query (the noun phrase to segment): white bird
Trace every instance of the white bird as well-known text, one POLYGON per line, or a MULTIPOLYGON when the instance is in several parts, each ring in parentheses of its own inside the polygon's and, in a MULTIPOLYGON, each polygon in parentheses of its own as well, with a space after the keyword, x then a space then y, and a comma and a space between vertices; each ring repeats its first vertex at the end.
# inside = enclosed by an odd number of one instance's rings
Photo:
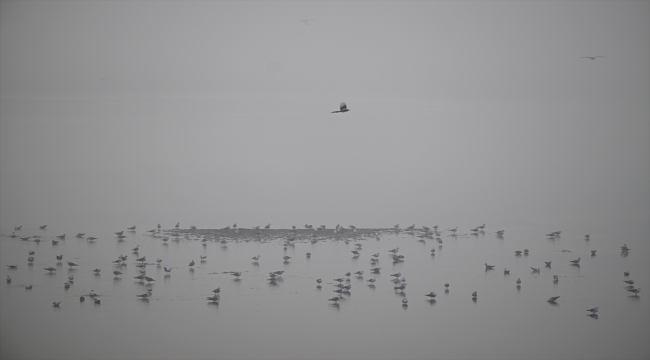
POLYGON ((97 296, 95 292, 93 291, 95 290, 91 290, 89 294, 90 297, 94 297, 97 296))
POLYGON ((254 261, 258 261, 260 259, 260 255, 257 255, 252 258, 254 261))
POLYGON ((355 272, 356 275, 361 276, 363 275, 364 271, 362 270, 355 272))
POLYGON ((200 257, 201 261, 204 262, 206 261, 207 255, 205 254, 201 254, 200 257))
POLYGON ((372 284, 370 285, 375 285, 373 284, 377 281, 376 280, 373 276, 373 278, 366 280, 372 284))
POLYGON ((159 264, 163 261, 162 259, 158 258, 157 258, 156 262, 159 264))
POLYGON ((68 278, 69 281, 72 282, 74 281, 74 275, 70 275, 68 278))
POLYGON ((136 245, 136 247, 131 250, 134 252, 138 252, 139 250, 139 246, 141 245, 136 245))
POLYGON ((406 298, 402 299, 402 305, 405 306, 403 305, 408 305, 408 300, 409 299, 406 298))
POLYGON ((286 255, 283 257, 284 261, 288 261, 291 257, 292 256, 286 256, 286 255))
POLYGON ((630 285, 632 285, 636 282, 633 280, 624 280, 624 282, 630 285))

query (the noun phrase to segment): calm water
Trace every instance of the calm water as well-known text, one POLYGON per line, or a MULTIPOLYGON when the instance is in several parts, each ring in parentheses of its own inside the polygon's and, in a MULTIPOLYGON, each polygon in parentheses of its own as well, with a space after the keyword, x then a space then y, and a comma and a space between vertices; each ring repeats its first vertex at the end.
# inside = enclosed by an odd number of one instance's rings
POLYGON ((263 232, 261 236, 222 236, 232 240, 225 246, 210 236, 204 247, 203 236, 189 235, 162 241, 163 234, 149 235, 142 223, 121 242, 113 233, 126 228, 98 226, 83 231, 100 239, 92 243, 74 236, 79 230, 55 224, 39 231, 38 224, 25 224, 17 236, 42 235, 41 244, 9 237, 15 224, 3 224, 0 246, 0 277, 12 276, 12 282, 0 285, 1 355, 2 359, 146 359, 212 358, 227 359, 563 359, 644 359, 650 357, 649 246, 647 223, 638 228, 607 226, 589 232, 592 240, 584 241, 585 229, 531 228, 507 228, 504 238, 498 238, 489 224, 484 234, 454 237, 442 234, 443 243, 402 232, 381 231, 377 240, 374 235, 321 236, 313 243, 302 231, 293 245, 283 249, 284 232, 263 232), (335 278, 363 269, 363 277, 350 277, 351 291, 336 306, 327 300, 334 296, 335 278), (146 302, 135 297, 145 292, 145 284, 133 278, 139 271, 135 258, 147 256, 147 275, 153 278, 153 298, 146 302), (395 289, 390 275, 399 271, 409 283, 403 294, 395 289), (113 277, 113 262, 120 254, 129 255, 120 277, 113 277), (89 298, 81 304, 79 297, 93 290, 100 295, 101 305, 95 305, 89 298), (381 274, 371 274, 370 256, 378 251, 381 274), (406 261, 394 263, 387 251, 398 246, 406 261), (626 279, 633 279, 642 290, 638 297, 627 291, 626 279), (268 272, 285 270, 282 280, 269 284, 268 272), (217 305, 205 299, 221 286, 221 300, 217 305), (543 234, 562 229, 562 237, 551 241, 543 234), (154 260, 163 258, 162 265, 174 267, 169 277, 154 260), (586 308, 599 307, 598 319, 587 316, 586 308), (65 232, 67 239, 54 246, 51 240, 65 232), (632 250, 624 257, 619 249, 625 242, 632 250), (28 265, 29 250, 36 251, 34 265, 28 265), (71 273, 75 279, 69 290, 63 287, 71 273), (435 303, 423 295, 432 291, 438 294, 435 303), (515 250, 529 249, 529 256, 515 256, 515 250), (555 306, 546 301, 552 296, 560 296, 555 306), (570 260, 581 257, 580 267, 572 266, 570 260), (68 260, 80 264, 72 270, 65 264, 68 260), (56 273, 48 274, 43 267, 57 267, 56 273), (198 255, 207 253, 207 261, 200 264, 198 255), (230 271, 243 272, 238 282, 230 271), (358 259, 351 254, 362 243, 358 259), (141 246, 138 255, 130 251, 136 244, 141 246), (55 256, 62 253, 64 261, 58 265, 55 256), (368 286, 371 277, 376 277, 376 287, 368 286), (486 272, 484 262, 497 267, 486 272), (322 288, 317 288, 316 278, 323 278, 322 288), (187 265, 192 259, 197 263, 193 270, 187 265), (52 306, 52 301, 61 301, 60 309, 52 306), (541 268, 540 274, 532 273, 531 267, 541 268), (515 279, 521 278, 521 288, 516 288, 515 279), (552 268, 544 267, 544 261, 552 261, 552 268), (250 258, 261 254, 258 264, 250 258), (409 300, 408 306, 401 306, 404 298, 409 300), (283 263, 284 254, 293 258, 283 263), (100 276, 91 271, 100 267, 100 276), (512 271, 504 276, 503 267, 512 271), (470 295, 477 290, 477 301, 470 295))

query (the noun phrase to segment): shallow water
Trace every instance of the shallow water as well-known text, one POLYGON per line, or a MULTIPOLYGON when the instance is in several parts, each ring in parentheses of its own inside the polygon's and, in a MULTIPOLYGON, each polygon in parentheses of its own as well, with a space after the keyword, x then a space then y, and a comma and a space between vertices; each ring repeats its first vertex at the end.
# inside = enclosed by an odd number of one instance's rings
POLYGON ((96 228, 96 242, 74 237, 74 229, 50 227, 42 231, 35 225, 16 232, 18 236, 42 235, 41 244, 9 237, 11 229, 3 227, 0 242, 0 277, 12 276, 12 282, 0 285, 0 349, 2 359, 79 359, 210 358, 233 359, 431 359, 569 359, 643 359, 649 356, 650 315, 648 297, 650 271, 647 229, 602 227, 586 242, 582 231, 565 228, 560 239, 550 240, 543 235, 559 229, 508 229, 501 239, 491 229, 477 235, 441 236, 442 244, 433 239, 420 240, 417 233, 378 231, 365 230, 336 237, 329 230, 313 239, 302 229, 292 245, 282 248, 289 231, 271 230, 258 235, 254 231, 228 232, 182 230, 177 238, 169 231, 151 235, 143 230, 125 233, 127 238, 119 242, 112 231, 96 228), (145 293, 145 284, 132 278, 138 274, 135 258, 147 256, 147 275, 154 278, 152 300, 139 300, 135 295, 145 293), (327 300, 335 296, 335 278, 363 269, 363 277, 350 276, 351 291, 336 306, 327 300), (114 278, 112 261, 121 254, 129 255, 121 275, 114 278), (401 272, 408 284, 403 293, 395 290, 390 274, 401 272), (370 257, 378 251, 381 274, 371 274, 370 257), (633 279, 642 290, 638 297, 627 291, 626 279, 633 279), (83 304, 78 298, 94 289, 102 303, 94 305, 88 296, 83 304), (387 250, 398 247, 405 260, 394 264, 387 250), (269 271, 286 271, 274 285, 267 280, 269 271), (205 299, 221 286, 221 300, 214 304, 205 299), (155 258, 163 259, 162 265, 175 267, 167 277, 155 258), (587 316, 586 308, 599 307, 598 319, 587 316), (28 250, 36 251, 34 265, 27 265, 28 250), (50 240, 66 232, 66 239, 54 246, 50 240), (625 243, 633 250, 623 257, 619 248, 625 243), (71 273, 76 278, 68 290, 63 285, 71 273), (434 303, 423 295, 432 291, 438 295, 434 303), (352 257, 357 244, 362 244, 360 257, 352 257), (552 296, 560 296, 556 306, 546 302, 552 296), (514 251, 529 249, 529 255, 515 256, 514 251), (581 257, 580 267, 570 265, 570 260, 581 257), (58 268, 53 275, 42 269, 50 266, 58 268), (65 261, 72 261, 80 265, 70 270, 65 261), (233 270, 243 272, 239 280, 230 274, 233 270), (207 254, 206 263, 199 262, 199 254, 207 254), (368 286, 371 276, 377 279, 375 287, 368 286), (141 246, 138 255, 130 250, 137 244, 141 246), (484 262, 497 267, 486 272, 484 262), (323 278, 322 288, 317 288, 316 278, 323 278), (541 267, 540 274, 532 273, 531 267, 541 267), (52 301, 61 301, 60 309, 52 306, 52 301), (515 285, 516 278, 523 280, 519 290, 515 285), (552 268, 546 268, 543 261, 552 261, 552 268), (163 235, 171 235, 168 242, 161 241, 163 235), (64 255, 59 265, 54 256, 64 255), (218 239, 231 239, 226 246, 218 239), (192 259, 197 263, 192 269, 188 265, 192 259), (552 275, 559 275, 558 283, 553 282, 552 275), (257 264, 250 258, 261 255, 257 264), (284 254, 293 257, 284 263, 284 254), (91 271, 100 267, 100 276, 91 271), (475 302, 470 295, 479 292, 475 302), (504 267, 512 271, 506 277, 504 267))

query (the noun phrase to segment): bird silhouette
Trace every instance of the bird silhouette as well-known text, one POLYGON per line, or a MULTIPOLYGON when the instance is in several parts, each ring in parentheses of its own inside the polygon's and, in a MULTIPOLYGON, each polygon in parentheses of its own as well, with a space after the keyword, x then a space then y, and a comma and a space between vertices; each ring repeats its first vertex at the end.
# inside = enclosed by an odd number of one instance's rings
POLYGON ((331 113, 343 113, 349 111, 345 102, 342 102, 340 105, 340 110, 338 111, 334 111, 331 113))
POLYGON ((584 57, 580 57, 583 58, 587 58, 591 60, 595 60, 597 58, 604 58, 604 56, 586 56, 584 57))

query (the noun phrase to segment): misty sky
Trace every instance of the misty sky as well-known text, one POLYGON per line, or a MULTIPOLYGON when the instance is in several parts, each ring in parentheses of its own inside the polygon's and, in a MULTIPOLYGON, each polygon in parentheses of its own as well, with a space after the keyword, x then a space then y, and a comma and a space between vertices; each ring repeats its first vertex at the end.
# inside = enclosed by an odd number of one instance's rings
POLYGON ((87 1, 4 1, 0 1, 0 219, 3 227, 24 224, 106 222, 170 227, 177 221, 202 227, 221 227, 237 222, 246 227, 271 223, 276 227, 348 224, 366 227, 405 225, 475 226, 486 223, 502 226, 541 224, 648 223, 650 210, 650 1, 445 1, 383 2, 87 1), (345 100, 351 112, 331 114, 345 100), (602 55, 596 61, 580 57, 602 55))

